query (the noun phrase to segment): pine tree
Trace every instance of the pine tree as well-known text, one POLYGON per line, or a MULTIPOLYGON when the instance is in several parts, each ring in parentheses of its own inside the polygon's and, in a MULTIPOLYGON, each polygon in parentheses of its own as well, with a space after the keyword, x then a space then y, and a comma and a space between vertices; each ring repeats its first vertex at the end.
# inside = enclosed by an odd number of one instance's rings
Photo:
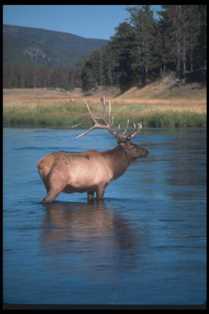
POLYGON ((202 60, 205 59, 203 51, 206 51, 206 41, 204 38, 206 38, 206 27, 201 27, 202 25, 206 25, 206 15, 205 6, 199 5, 164 5, 163 8, 161 23, 163 27, 163 34, 166 38, 166 32, 170 38, 165 40, 171 48, 165 48, 165 54, 169 52, 169 56, 173 63, 174 60, 176 76, 180 79, 185 80, 188 72, 192 72, 196 69, 201 68, 202 60), (165 30, 166 23, 169 27, 165 30), (204 43, 200 44, 202 38, 204 43), (201 36, 201 30, 205 29, 204 30, 201 36))
POLYGON ((141 5, 139 6, 132 7, 128 9, 130 16, 130 22, 134 30, 135 36, 135 42, 133 53, 134 59, 134 63, 135 75, 137 79, 138 84, 146 85, 147 78, 151 77, 152 73, 160 66, 160 62, 156 47, 158 32, 157 24, 154 18, 153 12, 150 5, 141 5))
POLYGON ((111 47, 114 53, 114 59, 118 61, 115 64, 115 69, 114 69, 118 74, 118 78, 119 84, 121 91, 123 91, 130 87, 133 83, 135 79, 134 75, 133 62, 133 53, 135 38, 135 36, 133 28, 129 23, 125 22, 124 22, 120 24, 116 30, 116 34, 111 38, 111 47))
POLYGON ((81 73, 82 89, 85 91, 87 91, 91 89, 96 87, 97 83, 96 82, 95 74, 93 70, 93 66, 91 62, 88 60, 87 60, 82 69, 81 73))
POLYGON ((173 27, 172 22, 169 15, 168 5, 162 5, 162 9, 160 12, 160 18, 158 22, 158 30, 159 34, 158 39, 158 45, 159 57, 161 64, 161 75, 165 75, 168 71, 175 70, 175 55, 173 47, 174 45, 174 41, 172 35, 173 31, 173 27))

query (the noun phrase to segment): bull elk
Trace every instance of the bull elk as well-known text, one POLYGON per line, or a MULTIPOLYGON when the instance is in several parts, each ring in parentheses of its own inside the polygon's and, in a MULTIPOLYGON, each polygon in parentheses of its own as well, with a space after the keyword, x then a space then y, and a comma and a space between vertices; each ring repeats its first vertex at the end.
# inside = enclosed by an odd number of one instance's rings
POLYGON ((110 134, 114 136, 118 144, 115 148, 102 152, 94 150, 83 152, 68 152, 62 151, 51 153, 43 157, 38 163, 37 167, 47 191, 47 195, 43 198, 42 202, 51 202, 56 199, 59 193, 63 192, 67 193, 80 192, 87 192, 88 200, 93 200, 96 192, 96 199, 99 200, 103 199, 105 190, 109 183, 121 176, 132 162, 138 158, 147 156, 148 150, 133 143, 132 140, 140 131, 142 127, 141 123, 130 125, 128 119, 126 128, 122 130, 119 126, 115 127, 112 114, 111 113, 111 101, 107 102, 104 97, 101 99, 102 109, 102 115, 98 116, 95 115, 90 108, 86 101, 86 105, 94 125, 76 137, 80 137, 85 135, 97 128, 102 129, 106 129, 110 134))

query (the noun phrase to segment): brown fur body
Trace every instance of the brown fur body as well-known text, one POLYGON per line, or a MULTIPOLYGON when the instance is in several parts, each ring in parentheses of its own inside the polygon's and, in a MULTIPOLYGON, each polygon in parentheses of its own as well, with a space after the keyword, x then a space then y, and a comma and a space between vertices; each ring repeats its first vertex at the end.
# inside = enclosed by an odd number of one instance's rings
POLYGON ((146 156, 148 152, 146 149, 129 142, 127 143, 121 143, 113 149, 105 152, 89 151, 81 153, 74 153, 61 151, 59 152, 51 153, 45 156, 39 161, 37 166, 40 175, 45 185, 47 192, 47 196, 42 200, 45 202, 51 202, 57 197, 60 192, 70 193, 77 192, 87 192, 88 196, 88 199, 93 199, 95 191, 97 199, 103 199, 105 189, 110 182, 123 174, 130 164, 133 161, 137 158, 146 156))

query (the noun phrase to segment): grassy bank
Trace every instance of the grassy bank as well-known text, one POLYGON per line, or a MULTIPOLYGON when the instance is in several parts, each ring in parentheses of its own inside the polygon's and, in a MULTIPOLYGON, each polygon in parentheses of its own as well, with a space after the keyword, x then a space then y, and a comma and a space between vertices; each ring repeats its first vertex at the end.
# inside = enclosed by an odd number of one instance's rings
MULTIPOLYGON (((3 123, 5 127, 44 127, 69 128, 78 125, 82 128, 90 127, 92 124, 83 101, 79 100, 75 101, 65 101, 56 103, 52 105, 39 103, 37 104, 14 105, 4 106, 3 115, 3 123)), ((112 111, 116 124, 120 123, 122 126, 126 124, 127 119, 136 122, 143 121, 143 125, 146 127, 164 127, 168 128, 183 127, 206 127, 206 111, 199 108, 186 107, 183 106, 157 105, 134 103, 124 103, 121 101, 113 101, 112 107, 112 111)), ((99 107, 96 101, 90 103, 96 112, 99 108, 99 107)))

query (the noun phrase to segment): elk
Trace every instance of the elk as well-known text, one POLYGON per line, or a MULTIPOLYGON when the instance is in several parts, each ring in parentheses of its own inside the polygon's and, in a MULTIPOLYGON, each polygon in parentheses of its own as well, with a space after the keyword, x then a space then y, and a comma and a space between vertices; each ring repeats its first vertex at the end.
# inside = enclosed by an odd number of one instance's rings
POLYGON ((125 129, 121 129, 119 124, 116 128, 115 126, 113 117, 111 113, 111 102, 106 100, 104 96, 101 100, 102 108, 102 112, 99 116, 92 112, 87 102, 85 102, 88 111, 94 125, 76 137, 80 138, 95 129, 106 129, 117 141, 117 146, 113 149, 101 152, 94 150, 83 152, 69 152, 61 151, 51 153, 45 156, 38 162, 37 167, 46 189, 47 195, 43 198, 42 202, 46 203, 54 201, 60 192, 61 193, 86 192, 88 201, 93 200, 96 192, 96 199, 101 201, 104 197, 104 192, 109 183, 121 176, 132 162, 141 157, 146 157, 148 153, 147 149, 133 143, 132 140, 140 131, 142 127, 142 123, 134 124, 130 125, 129 120, 127 120, 127 124, 125 129))

